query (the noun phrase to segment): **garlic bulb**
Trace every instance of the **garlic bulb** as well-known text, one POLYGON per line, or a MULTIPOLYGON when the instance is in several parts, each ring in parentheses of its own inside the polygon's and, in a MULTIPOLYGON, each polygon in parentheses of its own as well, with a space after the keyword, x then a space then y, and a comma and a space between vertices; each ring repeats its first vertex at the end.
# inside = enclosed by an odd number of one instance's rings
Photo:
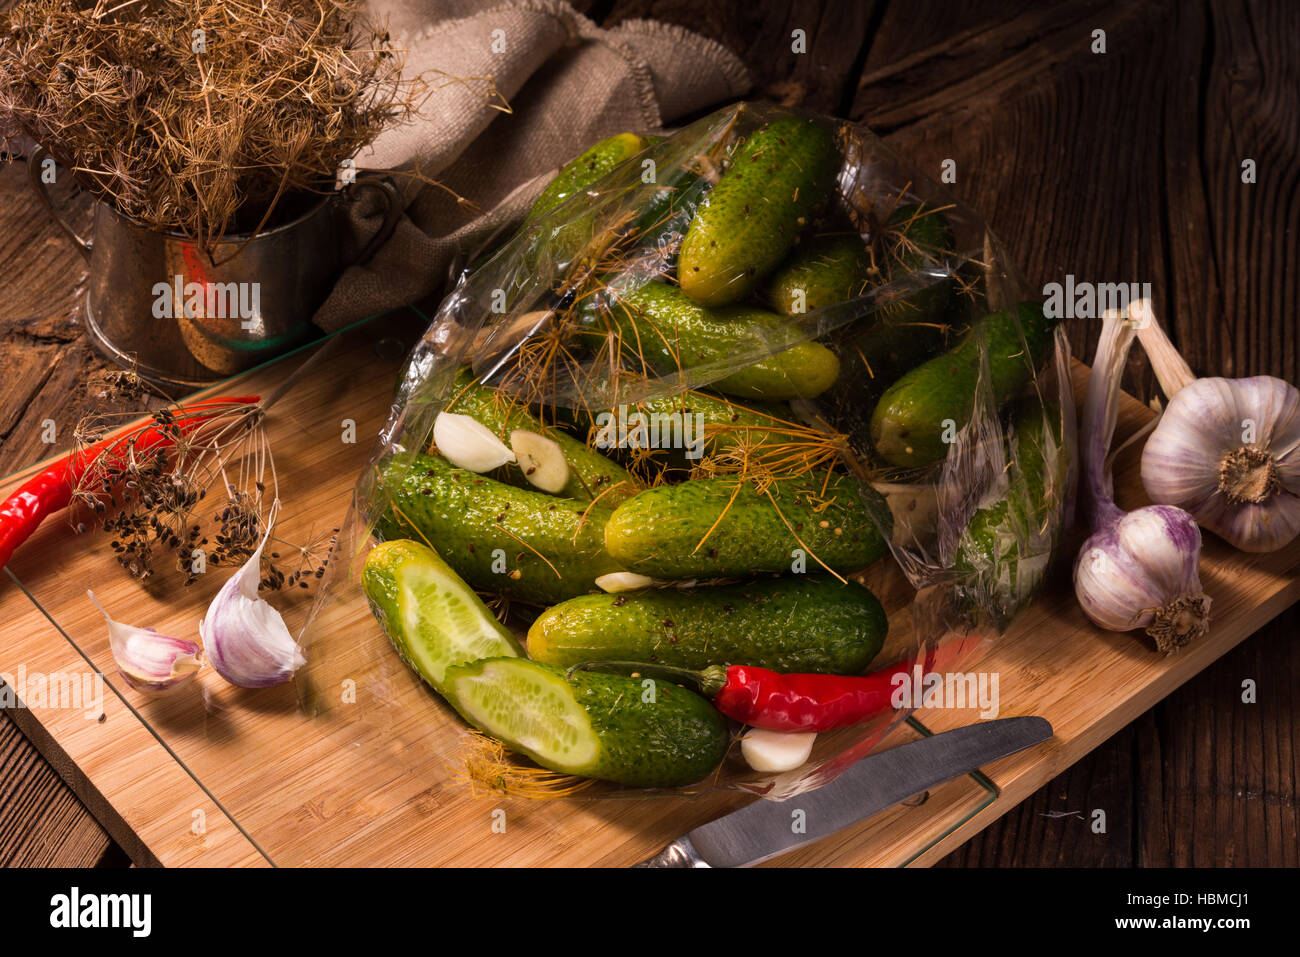
POLYGON ((200 633, 213 668, 232 684, 247 688, 260 688, 286 683, 305 661, 300 648, 292 637, 280 613, 258 595, 261 555, 270 535, 278 507, 278 500, 272 507, 263 539, 249 559, 226 583, 212 601, 200 626, 200 633))
POLYGON ((1143 484, 1154 501, 1175 505, 1190 511, 1202 525, 1238 548, 1250 552, 1271 552, 1291 542, 1300 532, 1300 390, 1277 378, 1263 376, 1239 379, 1209 378, 1195 380, 1177 389, 1143 451, 1141 470, 1143 484))
POLYGON ((114 621, 89 589, 87 595, 108 622, 111 652, 122 676, 131 687, 143 691, 163 691, 191 680, 202 667, 202 651, 197 643, 161 634, 153 629, 127 625, 114 621))
POLYGON ((1091 536, 1081 550, 1075 572, 1076 595, 1084 612, 1096 625, 1111 631, 1146 629, 1162 652, 1174 650, 1208 630, 1209 598, 1204 595, 1199 578, 1200 532, 1193 517, 1183 510, 1169 506, 1150 506, 1130 512, 1091 536))
POLYGON ((1098 626, 1119 632, 1144 627, 1162 653, 1174 651, 1208 632, 1210 599, 1204 594, 1199 577, 1200 531, 1190 513, 1170 505, 1152 505, 1125 514, 1113 501, 1113 480, 1106 461, 1117 420, 1120 376, 1135 336, 1134 324, 1123 316, 1107 313, 1088 385, 1080 445, 1082 465, 1081 492, 1093 532, 1079 553, 1074 572, 1075 594, 1084 613, 1098 626))

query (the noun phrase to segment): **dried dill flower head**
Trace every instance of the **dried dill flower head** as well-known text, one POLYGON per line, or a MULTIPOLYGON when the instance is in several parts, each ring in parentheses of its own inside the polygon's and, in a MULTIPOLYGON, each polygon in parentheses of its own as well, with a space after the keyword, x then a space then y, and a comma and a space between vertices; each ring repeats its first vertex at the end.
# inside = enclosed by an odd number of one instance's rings
POLYGON ((0 15, 0 140, 21 133, 42 146, 88 190, 140 224, 160 230, 176 230, 206 245, 226 233, 255 231, 299 213, 307 196, 332 192, 340 165, 391 123, 408 120, 427 89, 421 80, 404 81, 386 33, 362 19, 359 0, 24 0, 0 15))

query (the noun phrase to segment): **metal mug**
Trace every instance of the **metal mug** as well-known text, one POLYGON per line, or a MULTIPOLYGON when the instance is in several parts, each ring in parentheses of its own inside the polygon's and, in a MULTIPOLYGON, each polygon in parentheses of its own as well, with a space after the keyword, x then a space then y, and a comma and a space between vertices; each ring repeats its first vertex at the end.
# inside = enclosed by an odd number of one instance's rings
POLYGON ((310 318, 325 299, 345 263, 340 248, 339 218, 345 206, 365 190, 376 190, 385 206, 383 226, 353 262, 365 262, 391 234, 403 212, 398 191, 390 177, 366 175, 338 194, 323 198, 296 219, 253 236, 229 235, 207 248, 179 233, 158 231, 139 225, 102 201, 96 203, 91 241, 82 238, 59 216, 39 176, 47 151, 39 147, 29 163, 30 181, 54 218, 88 263, 89 275, 84 314, 88 335, 101 352, 151 382, 178 387, 196 387, 243 371, 296 347, 313 336, 310 318))

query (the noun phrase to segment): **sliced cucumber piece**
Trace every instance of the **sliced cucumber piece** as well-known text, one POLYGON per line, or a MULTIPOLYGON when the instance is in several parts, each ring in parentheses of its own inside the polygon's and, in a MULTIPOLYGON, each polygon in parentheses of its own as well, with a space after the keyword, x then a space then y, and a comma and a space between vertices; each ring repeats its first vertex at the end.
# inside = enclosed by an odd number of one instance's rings
POLYGON ((450 700, 470 724, 547 769, 639 787, 674 787, 698 782, 716 768, 725 755, 729 737, 725 720, 702 696, 669 682, 590 672, 567 674, 564 670, 521 658, 500 658, 447 668, 446 677, 450 700))
POLYGON ((411 540, 394 540, 379 544, 368 554, 363 573, 363 587, 371 606, 398 652, 433 688, 443 694, 446 667, 480 659, 523 655, 522 649, 512 633, 503 626, 477 595, 432 548, 411 540))
POLYGON ((548 768, 580 774, 597 760, 601 749, 589 717, 561 672, 544 668, 522 660, 517 663, 508 659, 481 663, 472 670, 460 669, 451 678, 460 712, 470 723, 548 768))

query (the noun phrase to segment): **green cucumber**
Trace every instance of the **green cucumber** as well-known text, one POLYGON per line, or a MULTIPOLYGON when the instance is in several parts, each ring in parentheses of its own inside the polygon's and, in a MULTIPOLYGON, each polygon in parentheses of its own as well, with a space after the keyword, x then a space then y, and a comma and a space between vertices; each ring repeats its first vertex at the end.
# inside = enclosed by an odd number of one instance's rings
POLYGON ((806 244, 799 246, 772 276, 766 294, 766 300, 775 312, 787 315, 801 314, 846 301, 866 292, 871 285, 871 260, 865 245, 859 237, 828 235, 816 237, 806 244))
POLYGON ((535 620, 526 637, 529 655, 535 660, 562 666, 598 661, 631 661, 698 669, 714 664, 742 663, 788 673, 861 674, 881 648, 888 628, 883 607, 869 590, 854 582, 842 583, 830 577, 801 575, 741 584, 683 589, 652 589, 629 593, 582 596, 551 607, 535 620))
POLYGON ((648 489, 619 504, 605 525, 605 545, 610 556, 628 569, 657 578, 719 577, 794 570, 798 560, 811 572, 826 566, 842 575, 860 570, 885 555, 887 538, 877 528, 877 522, 888 523, 888 505, 869 485, 839 473, 813 472, 808 475, 772 480, 764 490, 735 478, 700 479, 648 489))
POLYGON ((692 784, 706 777, 722 762, 730 740, 725 720, 704 697, 666 681, 580 671, 568 676, 562 669, 515 657, 480 661, 447 669, 445 681, 456 709, 471 725, 549 770, 639 787, 674 787, 692 784))
MULTIPOLYGON (((625 349, 633 352, 630 362, 642 360, 662 376, 707 363, 724 363, 738 355, 758 353, 791 335, 790 319, 763 310, 739 306, 711 310, 695 303, 678 288, 661 282, 648 282, 637 288, 623 291, 611 311, 625 349)), ((737 397, 776 400, 817 396, 834 384, 839 375, 839 360, 831 350, 817 341, 804 341, 711 383, 715 390, 737 397)))
MULTIPOLYGON (((445 411, 471 416, 494 432, 509 445, 510 432, 520 429, 542 434, 559 444, 570 469, 569 481, 559 495, 581 500, 595 499, 611 506, 639 490, 640 484, 628 471, 563 430, 546 427, 522 405, 509 396, 493 388, 479 384, 467 369, 457 371, 452 400, 445 411)), ((532 489, 518 468, 510 466, 507 473, 511 484, 532 489)))
POLYGON ((957 544, 954 567, 963 574, 957 592, 972 605, 990 610, 997 625, 1003 627, 1034 596, 1042 582, 1063 525, 1060 515, 1066 493, 1069 452, 1062 440, 1063 422, 1059 408, 1053 404, 1043 406, 1035 395, 1024 400, 1014 419, 1008 458, 1010 465, 1007 488, 999 498, 975 511, 957 544))
POLYGON ((1045 317, 1039 304, 1027 303, 991 314, 976 322, 960 344, 902 375, 881 397, 872 415, 871 437, 877 453, 890 464, 907 467, 927 466, 943 459, 951 445, 951 436, 970 421, 981 364, 981 348, 986 346, 993 399, 999 408, 1028 384, 1053 347, 1055 322, 1045 317))
POLYGON ((381 464, 381 493, 392 498, 376 529, 383 539, 406 538, 424 540, 436 548, 451 568, 475 588, 500 593, 529 602, 548 605, 592 591, 596 577, 621 570, 603 548, 603 528, 612 510, 603 504, 567 499, 519 488, 453 466, 440 456, 400 454, 381 464))
POLYGON ((772 121, 751 135, 734 153, 727 168, 705 202, 695 214, 681 247, 678 274, 682 289, 695 301, 706 306, 721 306, 743 297, 792 247, 817 206, 833 192, 839 160, 833 134, 815 119, 792 116, 772 121))
POLYGON ((560 205, 572 196, 590 186, 618 166, 647 147, 647 141, 642 137, 632 133, 620 133, 596 143, 564 166, 533 203, 525 222, 531 222, 540 218, 560 205))
POLYGON ((401 658, 439 693, 445 694, 445 672, 448 667, 485 658, 523 657, 523 650, 513 634, 500 623, 475 592, 470 588, 432 548, 410 540, 393 540, 378 544, 367 556, 362 573, 363 589, 372 609, 401 658))
POLYGON ((633 222, 630 232, 642 247, 656 247, 664 250, 669 268, 675 268, 679 247, 695 211, 710 189, 710 183, 706 178, 691 170, 676 169, 666 178, 645 203, 640 214, 633 222))
MULTIPOLYGON (((923 268, 933 267, 936 262, 941 262, 955 251, 955 239, 947 220, 936 210, 926 210, 924 203, 898 207, 887 221, 885 243, 890 280, 899 279, 923 268)), ((943 279, 900 300, 894 312, 895 317, 917 322, 940 322, 952 301, 952 279, 943 279)))
POLYGON ((677 465, 697 463, 704 458, 741 446, 748 448, 779 441, 792 426, 792 414, 788 407, 775 403, 757 403, 746 405, 698 390, 644 400, 616 409, 604 410, 585 420, 597 429, 597 440, 604 447, 634 448, 643 438, 654 447, 667 450, 673 463, 677 465), (650 425, 658 423, 658 443, 650 425), (647 424, 643 433, 637 427, 642 423, 647 424), (620 423, 627 435, 619 434, 620 423), (666 434, 671 441, 665 445, 666 434))

